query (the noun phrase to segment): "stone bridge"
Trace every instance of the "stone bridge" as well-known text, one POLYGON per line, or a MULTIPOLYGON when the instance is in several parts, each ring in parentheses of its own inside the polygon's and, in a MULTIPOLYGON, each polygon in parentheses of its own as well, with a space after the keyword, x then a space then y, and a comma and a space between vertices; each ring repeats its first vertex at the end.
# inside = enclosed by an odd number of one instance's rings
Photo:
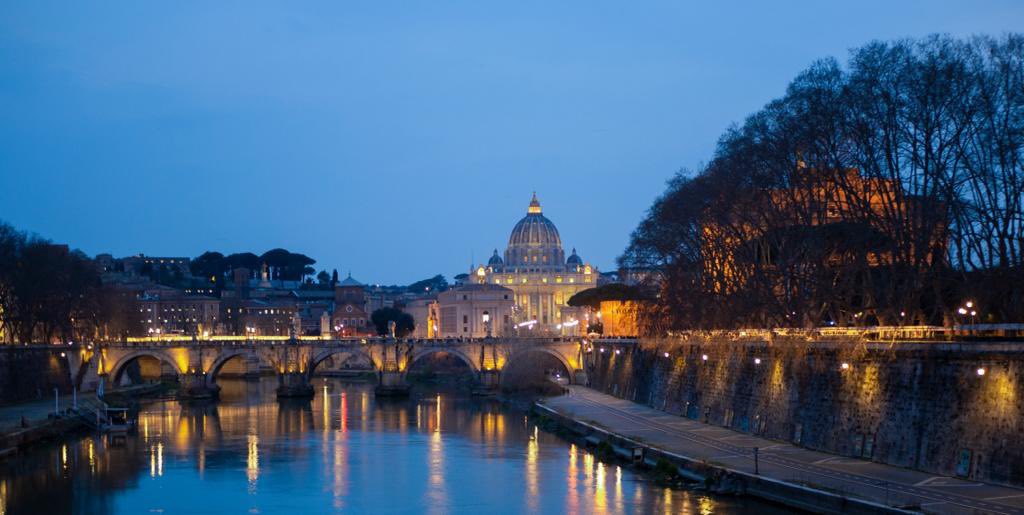
POLYGON ((164 337, 131 339, 121 342, 98 343, 70 350, 73 377, 83 390, 94 389, 103 378, 107 388, 119 384, 127 365, 141 357, 150 357, 158 360, 175 373, 180 383, 180 395, 184 398, 209 398, 218 395, 217 376, 228 361, 239 359, 243 361, 247 375, 272 370, 279 378, 278 396, 284 397, 313 395, 311 380, 322 362, 332 357, 344 360, 351 356, 358 356, 370 362, 378 378, 377 394, 400 394, 407 391, 406 373, 417 362, 436 353, 446 353, 464 362, 472 372, 480 389, 491 390, 500 385, 502 371, 525 361, 528 356, 542 354, 553 356, 560 362, 572 382, 586 383, 582 357, 588 342, 580 337, 528 338, 427 339, 361 338, 336 339, 272 337, 238 338, 215 337, 210 339, 164 337))

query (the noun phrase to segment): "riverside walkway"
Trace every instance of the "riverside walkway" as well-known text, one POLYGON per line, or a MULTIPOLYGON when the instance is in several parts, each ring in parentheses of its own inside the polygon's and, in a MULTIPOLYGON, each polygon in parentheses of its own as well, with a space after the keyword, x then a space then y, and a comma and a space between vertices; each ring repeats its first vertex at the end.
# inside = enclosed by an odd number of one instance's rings
POLYGON ((1024 514, 1024 490, 958 479, 810 450, 786 443, 762 438, 666 413, 643 405, 620 399, 580 386, 570 386, 568 395, 546 399, 542 404, 562 415, 666 452, 749 474, 755 471, 753 448, 759 448, 758 473, 763 477, 801 485, 889 506, 901 506, 933 513, 969 513, 1024 514))

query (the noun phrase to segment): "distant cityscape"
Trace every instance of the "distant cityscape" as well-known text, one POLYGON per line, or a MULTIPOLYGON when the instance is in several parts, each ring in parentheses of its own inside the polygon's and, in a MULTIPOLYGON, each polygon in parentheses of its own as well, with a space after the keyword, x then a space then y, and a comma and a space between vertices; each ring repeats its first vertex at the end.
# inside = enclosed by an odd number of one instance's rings
MULTIPOLYGON (((374 313, 403 313, 412 317, 412 327, 400 331, 401 335, 416 338, 447 338, 521 335, 574 335, 602 329, 601 318, 616 319, 614 308, 602 314, 599 303, 570 303, 574 295, 586 290, 631 279, 616 272, 603 272, 583 258, 574 247, 567 257, 556 225, 544 215, 536 193, 528 204, 526 215, 514 225, 503 255, 495 248, 486 263, 475 264, 449 280, 441 274, 404 286, 365 283, 350 271, 316 271, 313 258, 278 248, 259 255, 249 253, 225 255, 211 250, 197 257, 136 255, 119 258, 104 252, 87 261, 95 266, 104 301, 73 308, 69 318, 78 322, 52 331, 43 322, 30 331, 34 340, 70 339, 162 338, 176 335, 203 338, 244 335, 248 337, 287 336, 354 337, 380 334, 382 327, 373 320, 374 313), (84 313, 95 304, 103 304, 104 314, 96 313, 97 323, 90 325, 84 313)), ((59 254, 74 253, 65 245, 45 244, 59 254)), ((15 341, 17 331, 6 331, 3 341, 15 341)))

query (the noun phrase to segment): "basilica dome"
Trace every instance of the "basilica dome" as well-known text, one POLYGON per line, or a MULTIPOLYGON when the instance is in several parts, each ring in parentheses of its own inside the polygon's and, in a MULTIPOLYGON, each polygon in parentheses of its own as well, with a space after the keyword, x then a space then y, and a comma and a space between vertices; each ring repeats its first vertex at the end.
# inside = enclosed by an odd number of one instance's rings
POLYGON ((535 193, 528 207, 527 215, 520 220, 514 227, 510 235, 504 261, 506 266, 546 268, 563 266, 565 262, 564 253, 559 233, 556 227, 543 213, 535 193))

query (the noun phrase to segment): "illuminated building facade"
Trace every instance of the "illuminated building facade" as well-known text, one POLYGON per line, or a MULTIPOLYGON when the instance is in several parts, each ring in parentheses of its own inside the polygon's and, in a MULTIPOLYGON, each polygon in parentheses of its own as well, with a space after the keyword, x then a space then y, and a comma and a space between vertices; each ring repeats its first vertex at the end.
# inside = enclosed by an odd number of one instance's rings
POLYGON ((174 334, 193 335, 214 334, 219 322, 220 308, 220 300, 214 297, 199 295, 186 295, 177 289, 161 286, 155 286, 142 291, 138 296, 136 302, 140 320, 140 326, 149 334, 174 334))
POLYGON ((442 337, 466 337, 477 338, 491 336, 502 336, 512 334, 513 322, 513 290, 494 284, 470 284, 453 288, 439 294, 436 305, 439 312, 439 322, 437 336, 442 337))
POLYGON ((499 285, 511 289, 514 296, 513 323, 520 324, 536 321, 523 327, 548 332, 560 332, 584 322, 579 320, 581 313, 579 309, 568 306, 567 302, 576 293, 596 286, 599 275, 598 269, 583 261, 574 248, 566 259, 559 232, 551 220, 544 216, 538 199, 534 193, 526 215, 513 227, 503 259, 496 249, 486 265, 475 265, 471 271, 468 283, 499 285))

